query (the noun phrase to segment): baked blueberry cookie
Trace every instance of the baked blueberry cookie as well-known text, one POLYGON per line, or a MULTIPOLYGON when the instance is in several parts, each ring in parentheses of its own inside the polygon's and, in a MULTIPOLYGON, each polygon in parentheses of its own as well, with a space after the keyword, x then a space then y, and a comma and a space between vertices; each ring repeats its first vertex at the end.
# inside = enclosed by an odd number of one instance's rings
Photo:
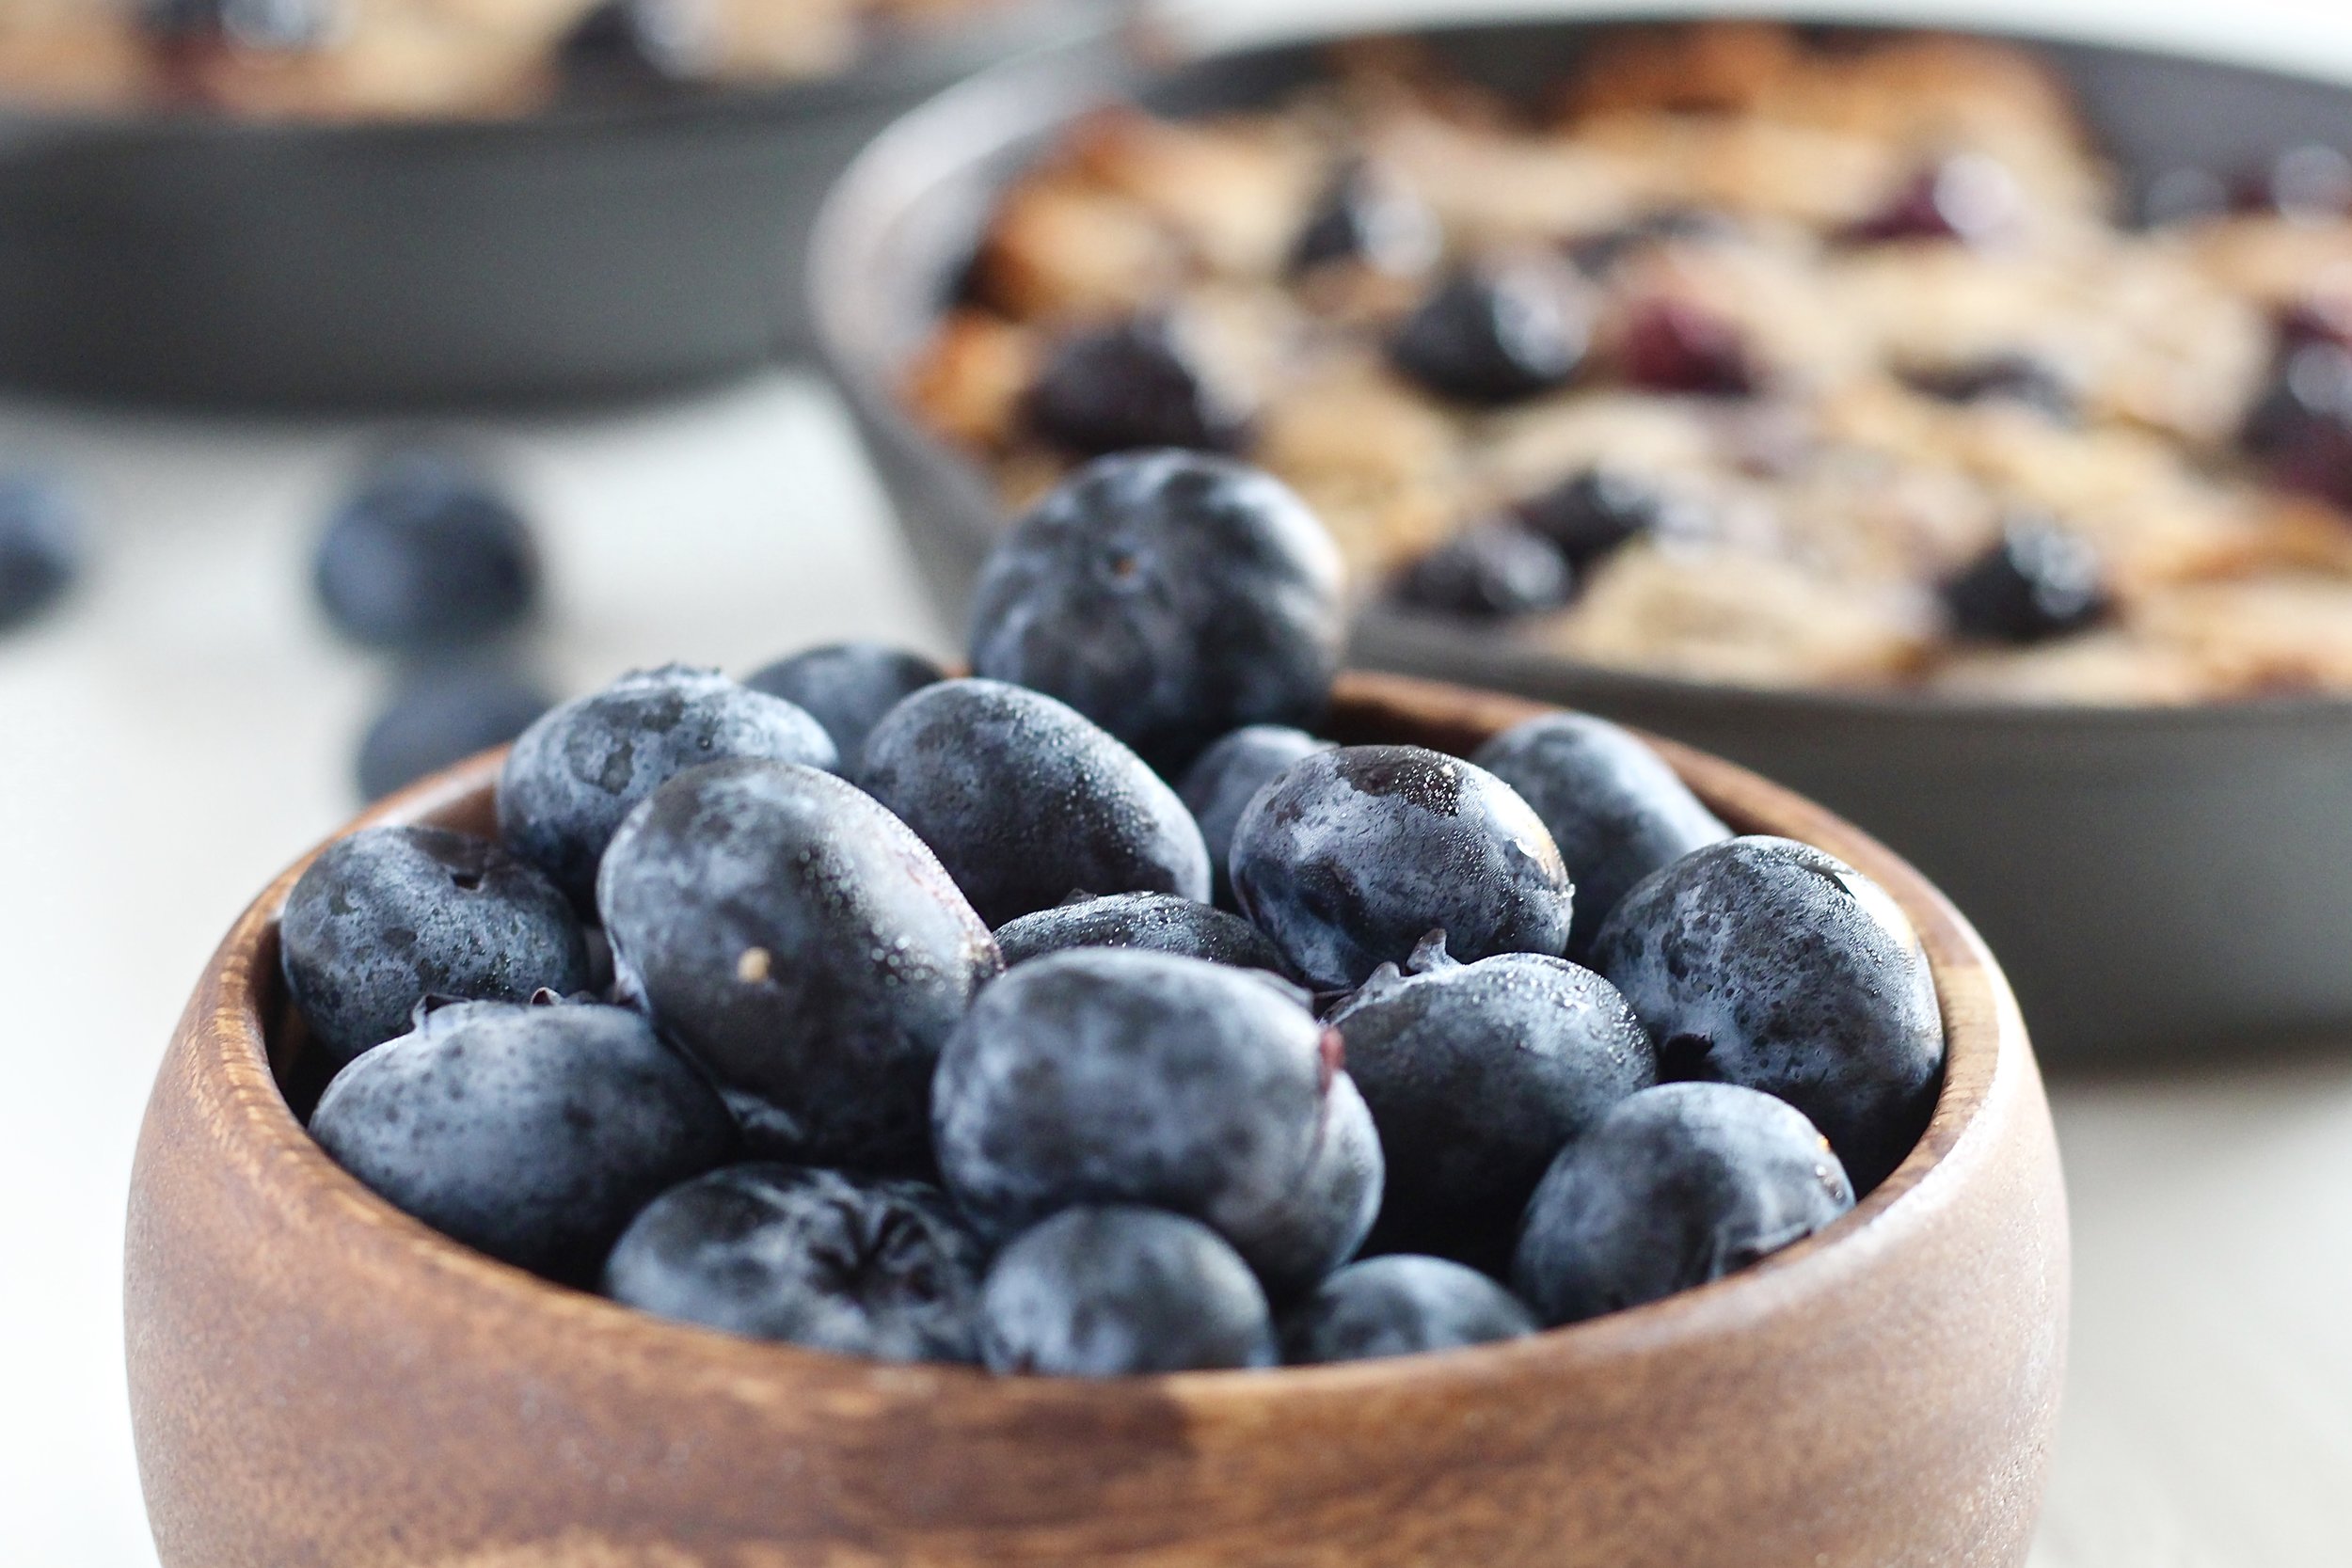
POLYGON ((1308 498, 1338 536, 1357 591, 1607 667, 1761 686, 1915 690, 2009 700, 2148 704, 2352 688, 2352 164, 2329 149, 2298 148, 2258 172, 2182 170, 2131 190, 2101 161, 2060 80, 2026 48, 1933 34, 1815 36, 1771 24, 1710 24, 1605 34, 1547 94, 1507 103, 1395 42, 1343 48, 1328 79, 1271 110, 1178 122, 1110 106, 1078 123, 1001 198, 959 301, 910 371, 905 395, 929 425, 987 464, 1009 505, 1027 503, 1081 461, 1112 450, 1175 445, 1241 455, 1308 498))

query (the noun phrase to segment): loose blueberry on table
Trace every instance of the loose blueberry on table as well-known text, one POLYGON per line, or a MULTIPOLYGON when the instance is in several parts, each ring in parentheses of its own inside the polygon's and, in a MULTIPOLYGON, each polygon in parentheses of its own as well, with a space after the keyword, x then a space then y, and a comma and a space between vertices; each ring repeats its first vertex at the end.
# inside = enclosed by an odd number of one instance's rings
POLYGON ((461 658, 432 662, 406 673, 363 736, 355 776, 363 799, 373 800, 488 748, 513 741, 554 705, 529 676, 496 660, 461 658))
POLYGON ((421 449, 396 451, 380 462, 330 520, 316 547, 312 578, 321 605, 339 632, 366 645, 423 654, 479 642, 513 629, 533 613, 539 594, 540 567, 532 531, 513 501, 470 462, 451 452, 421 449))
POLYGON ((1101 459, 1015 531, 990 569, 966 679, 889 648, 823 648, 762 671, 759 689, 685 667, 633 674, 534 723, 504 766, 497 843, 433 827, 373 827, 331 845, 298 879, 279 925, 288 991, 334 1076, 310 1122, 325 1149, 392 1205, 493 1258, 683 1323, 842 1354, 1080 1377, 1331 1362, 1492 1344, 1707 1283, 1829 1226, 1917 1143, 1940 1081, 1945 1047, 1927 960, 1901 911, 1866 877, 1809 846, 1732 834, 1643 740, 1597 720, 1551 714, 1498 736, 1471 760, 1412 745, 1333 746, 1311 732, 1328 699, 1339 628, 1327 539, 1282 485, 1220 458, 1153 451, 1101 459))
POLYGON ((58 483, 35 474, 0 477, 0 633, 5 633, 37 617, 70 589, 80 571, 83 551, 81 516, 72 499, 58 483))

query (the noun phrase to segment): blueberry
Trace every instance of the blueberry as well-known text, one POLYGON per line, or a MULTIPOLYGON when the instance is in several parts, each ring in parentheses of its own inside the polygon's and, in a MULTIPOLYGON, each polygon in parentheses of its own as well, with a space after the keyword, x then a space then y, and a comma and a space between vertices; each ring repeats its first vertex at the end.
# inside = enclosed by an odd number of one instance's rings
POLYGON ((1319 1142, 1292 1196, 1265 1226, 1251 1232, 1247 1248, 1249 1260, 1268 1294, 1278 1302, 1295 1299, 1358 1254, 1373 1231, 1383 1205, 1385 1157, 1371 1112, 1351 1076, 1343 1072, 1332 1076, 1319 1142))
POLYGON ((1090 1206, 1071 1209, 1034 1227, 1005 1248, 988 1274, 981 1295, 980 1334, 984 1360, 993 1371, 1099 1378, 1142 1373, 1273 1366, 1277 1356, 1267 1300, 1243 1260, 1210 1229, 1180 1216, 1139 1207, 1090 1206))
POLYGON ((314 560, 314 583, 323 607, 340 631, 364 644, 400 649, 429 650, 476 641, 507 630, 532 614, 539 594, 540 565, 530 529, 515 506, 472 469, 441 454, 409 451, 388 460, 367 477, 355 496, 335 514, 319 542, 314 560))
POLYGON ((415 1031, 367 1053, 336 1075, 313 1115, 310 1130, 329 1155, 385 1199, 439 1232, 499 1259, 565 1282, 587 1284, 634 1214, 667 1188, 723 1163, 732 1151, 735 1131, 723 1103, 691 1068, 662 1045, 646 1020, 626 1009, 595 1005, 529 1006, 475 1003, 430 1013, 415 1031))
POLYGON ((308 48, 321 41, 348 13, 348 0, 139 0, 139 24, 151 37, 175 41, 216 37, 240 48, 257 50, 293 50, 308 48))
POLYGON ((1204 902, 1211 891, 1207 857, 1199 831, 1172 790, 1125 747, 1068 706, 1043 694, 994 680, 960 679, 926 688, 896 707, 868 737, 860 783, 932 848, 983 919, 993 927, 1056 905, 1072 894, 1158 892, 1204 902))
POLYGON ((1642 879, 1694 849, 1731 837, 1730 830, 1702 804, 1650 746, 1618 725, 1589 716, 1556 712, 1527 721, 1489 740, 1470 758, 1521 795, 1549 831, 1576 890, 1576 912, 1566 956, 1585 962, 1601 924, 1624 895, 1642 879))
POLYGON ((1854 1195, 1836 1156, 1801 1112, 1770 1096, 1726 1084, 1677 1083, 1648 1089, 1623 1101, 1589 1134, 1563 1149, 1528 1206, 1512 1274, 1516 1289, 1549 1324, 1573 1323, 1653 1301, 1731 1274, 1819 1230, 1853 1207, 1854 1195))
POLYGON ((1561 958, 1531 954, 1505 954, 1466 966, 1453 962, 1434 941, 1416 956, 1409 977, 1386 967, 1328 1021, 1343 1039, 1349 1069, 1371 1108, 1387 1163, 1386 1197, 1374 1243, 1382 1249, 1435 1253, 1495 1271, 1507 1264, 1518 1215, 1558 1148, 1597 1123, 1617 1101, 1657 1081, 1651 1042, 1624 999, 1601 976, 1561 958))
POLYGON ((1291 1364, 1324 1364, 1423 1354, 1518 1338, 1534 1333, 1538 1325, 1526 1306, 1486 1275, 1454 1262, 1432 1257, 1391 1255, 1350 1264, 1327 1278, 1309 1298, 1284 1315, 1280 1326, 1284 1360, 1291 1364))
POLYGON ((1294 276, 1336 264, 1357 264, 1384 275, 1410 277, 1433 266, 1443 247, 1443 235, 1434 214, 1418 197, 1375 165, 1354 159, 1342 167, 1321 194, 1295 243, 1288 266, 1294 276))
POLYGON ((1250 723, 1312 724, 1326 708, 1346 630, 1342 565, 1336 547, 1313 514, 1279 481, 1243 465, 1190 454, 1156 451, 1105 459, 1080 471, 1021 521, 991 558, 977 592, 969 657, 975 674, 1033 688, 1069 704, 1173 776, 1217 736, 1250 723))
POLYGON ((2352 506, 2352 349, 2323 338, 2287 343, 2280 356, 2270 380, 2248 418, 2240 440, 2249 451, 2264 461, 2274 483, 2287 488, 2309 493, 2341 506, 2352 506))
POLYGON ((1350 1127, 1352 1086, 1336 1066, 1336 1044, 1289 989, 1267 977, 1184 957, 1133 950, 1076 949, 1022 964, 983 991, 941 1054, 932 1104, 937 1158, 949 1188, 984 1233, 1001 1238, 1077 1202, 1138 1202, 1190 1215, 1216 1228, 1277 1289, 1311 1283, 1353 1252, 1375 1216, 1380 1176, 1378 1154, 1350 1127))
POLYGON ((1596 965, 1621 990, 1658 1044, 1661 1078, 1718 1080, 1775 1094, 1796 1106, 1829 1138, 1860 1192, 1876 1187, 1911 1150, 1927 1124, 1940 1083, 1945 1046, 1932 976, 1915 934, 1900 908, 1870 879, 1820 849, 1776 837, 1740 837, 1696 850, 1641 882, 1612 911, 1596 942, 1596 965))
POLYGON ((639 1214, 612 1251, 601 1278, 605 1294, 639 1309, 750 1338, 788 1341, 834 1353, 898 1361, 977 1361, 976 1314, 984 1253, 938 1190, 916 1180, 855 1177, 834 1171, 767 1163, 724 1167, 670 1189, 639 1214))
POLYGON ((1555 845, 1534 811, 1503 783, 1479 767, 1416 746, 1347 747, 1299 760, 1253 798, 1235 829, 1230 866, 1240 909, 1284 954, 1294 974, 1320 990, 1359 986, 1382 962, 1402 962, 1432 930, 1443 930, 1455 956, 1470 961, 1506 952, 1564 953, 1571 927, 1573 890, 1555 845))
POLYGON ((425 826, 364 829, 327 847, 297 879, 278 922, 280 959, 287 985, 317 1044, 337 1066, 408 1030, 418 1004, 429 997, 521 1003, 543 988, 564 995, 587 988, 590 960, 580 927, 564 895, 534 868, 487 840, 425 826))
POLYGON ((583 12, 558 44, 557 55, 567 72, 621 85, 702 82, 723 69, 724 27, 712 24, 713 13, 696 7, 693 0, 597 0, 583 12))
POLYGON ((2087 540, 2045 518, 2020 515, 2006 521, 1999 541, 1944 585, 1943 594, 1956 632, 1963 637, 2021 644, 2037 642, 2075 631, 2104 619, 2113 605, 2098 553, 2087 540))
POLYGON ((871 642, 851 642, 814 648, 769 665, 745 679, 745 686, 792 703, 818 720, 834 741, 844 771, 854 771, 863 754, 866 737, 889 709, 916 690, 947 678, 934 662, 910 652, 871 642))
POLYGON ((1301 757, 1333 749, 1333 744, 1290 726, 1255 723, 1232 732, 1213 743, 1184 771, 1178 793, 1200 827, 1210 856, 1216 902, 1220 908, 1235 909, 1228 865, 1233 830, 1245 807, 1259 789, 1301 757))
POLYGON ((1591 337, 1590 307, 1572 275, 1551 264, 1519 258, 1466 268, 1447 278, 1402 325, 1391 343, 1391 357, 1402 373, 1440 398, 1474 404, 1503 404, 1524 400, 1566 384, 1582 363, 1591 337))
POLYGON ((978 988, 1001 967, 993 940, 928 848, 870 798, 828 773, 788 763, 739 758, 686 772, 652 793, 615 834, 599 880, 599 905, 626 993, 642 996, 664 1030, 722 1085, 758 1149, 809 1164, 906 1170, 924 1167, 929 1083, 939 1050, 978 988))
POLYGON ((2012 231, 2023 214, 2024 196, 2010 171, 1996 160, 1979 152, 1960 152, 1942 157, 1920 168, 1879 211, 1847 230, 1848 240, 1865 244, 1915 240, 1947 240, 1977 246, 2000 238, 2012 231))
POLYGON ((1566 602, 1571 586, 1570 569, 1563 553, 1547 539, 1509 522, 1476 524, 1424 555, 1402 574, 1394 590, 1397 600, 1409 607, 1471 619, 1495 620, 1554 609, 1566 602))
POLYGON ((1549 541, 1574 567, 1579 569, 1636 538, 1660 531, 1674 504, 1653 483, 1631 472, 1606 467, 1586 467, 1520 503, 1517 513, 1524 527, 1549 541))
POLYGON ((818 721, 787 702, 742 687, 715 671, 673 665, 627 674, 602 690, 556 707, 529 727, 517 739, 501 774, 498 803, 501 837, 519 853, 543 868, 583 908, 593 902, 598 863, 623 817, 665 781, 691 768, 725 759, 755 758, 834 769, 839 756, 818 721))
POLYGON ((357 759, 357 778, 362 797, 373 800, 493 746, 511 742, 550 707, 553 702, 534 682, 497 663, 462 661, 431 665, 407 676, 370 725, 357 759))
POLYGON ((1093 947, 1132 948, 1176 954, 1241 968, 1282 972, 1282 959, 1262 934, 1237 916, 1207 905, 1162 894, 1145 893, 1085 898, 1023 916, 998 928, 995 935, 1008 967, 1057 951, 1093 947))
POLYGON ((2073 423, 2080 417, 2080 399, 2073 382, 2046 361, 2021 351, 1998 354, 1953 366, 1916 372, 1905 378, 1915 388, 1946 402, 1966 404, 2004 401, 2034 410, 2058 422, 2073 423))
POLYGON ((1681 300, 1659 298, 1636 306, 1628 318, 1616 352, 1620 373, 1630 386, 1649 391, 1720 397, 1745 397, 1758 390, 1760 376, 1749 357, 1745 341, 1734 325, 1701 308, 1681 300))
POLYGON ((83 554, 81 515, 65 491, 53 482, 26 474, 0 478, 0 634, 28 622, 57 600, 79 576, 83 554))
POLYGON ((1080 332, 1057 345, 1028 394, 1028 423, 1048 442, 1078 456, 1089 457, 1140 449, 1175 448, 1215 451, 1235 451, 1247 443, 1250 423, 1245 407, 1204 366, 1186 331, 1174 317, 1154 313, 1080 332))
POLYGON ((2265 166, 2241 178, 2233 187, 2231 204, 2241 212, 2272 213, 2298 222, 2323 223, 2352 214, 2352 160, 2334 148, 2308 143, 2286 150, 2265 166))

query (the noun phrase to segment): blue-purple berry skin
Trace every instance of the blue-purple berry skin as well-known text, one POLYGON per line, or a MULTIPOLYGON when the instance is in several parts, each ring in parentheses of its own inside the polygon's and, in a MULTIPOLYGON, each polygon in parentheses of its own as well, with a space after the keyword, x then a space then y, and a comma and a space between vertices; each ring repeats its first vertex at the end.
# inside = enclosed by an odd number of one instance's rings
POLYGON ((602 690, 560 705, 532 724, 516 742, 501 775, 498 804, 501 835, 516 851, 545 869, 584 909, 593 902, 599 862, 625 816, 664 782, 691 768, 729 759, 753 758, 837 770, 837 749, 818 721, 784 700, 751 690, 714 670, 674 665, 628 673, 602 690))
POLYGON ((1391 357, 1404 376, 1438 397, 1467 404, 1498 406, 1525 401, 1567 383, 1582 364, 1591 338, 1590 306, 1566 267, 1547 261, 1516 259, 1469 267, 1444 279, 1401 325, 1391 341, 1391 357))
POLYGON ((1248 1236, 1248 1258, 1271 1299, 1279 1303, 1293 1300, 1358 1255, 1371 1235, 1381 1211, 1385 1187, 1385 1158, 1377 1129, 1361 1093, 1349 1075, 1341 1071, 1330 1079, 1318 1142, 1293 1193, 1267 1222, 1252 1227, 1248 1236))
POLYGON ((1310 1295, 1283 1315, 1279 1325, 1285 1363, 1295 1365, 1336 1363, 1438 1352, 1526 1337, 1539 1326, 1527 1307, 1486 1274, 1437 1257, 1393 1254, 1349 1264, 1327 1277, 1310 1295))
POLYGON ((1236 915, 1199 902, 1162 894, 1113 895, 1073 901, 1025 915, 998 927, 995 935, 1008 967, 1056 952, 1083 947, 1136 948, 1182 955, 1236 967, 1282 973, 1283 961, 1262 933, 1236 915))
POLYGON ((421 451, 397 453, 379 465, 330 520, 314 553, 312 580, 322 607, 340 632, 365 645, 423 653, 480 641, 512 629, 534 612, 542 570, 533 535, 522 515, 502 493, 465 462, 443 453, 421 451))
POLYGON ((1190 452, 1151 451, 1104 458, 1080 470, 1026 515, 992 554, 976 594, 969 656, 974 673, 1041 690, 1073 706, 1173 778, 1217 736, 1248 723, 1312 724, 1327 706, 1346 628, 1338 549, 1312 512, 1279 480, 1242 464, 1190 452))
POLYGON ((1443 930, 1454 957, 1468 962, 1510 951, 1563 955, 1571 927, 1575 892, 1550 834, 1530 806, 1498 778, 1472 764, 1416 746, 1345 747, 1297 761, 1251 800, 1235 830, 1230 865, 1240 911, 1276 943, 1302 981, 1321 990, 1352 990, 1384 962, 1403 963, 1432 930, 1443 930))
POLYGON ((1513 1268, 1514 1287, 1547 1324, 1566 1323, 1633 1307, 1721 1278, 1819 1230, 1853 1207, 1853 1189, 1830 1146, 1800 1112, 1773 1097, 1725 1084, 1682 1083, 1656 1086, 1623 1101, 1595 1130, 1562 1151, 1528 1205, 1513 1268))
POLYGON ((1559 1148, 1594 1127, 1618 1101, 1656 1082, 1656 1061, 1648 1037, 1626 1002, 1603 977, 1559 958, 1529 954, 1502 955, 1469 965, 1454 964, 1440 951, 1417 956, 1410 976, 1384 970, 1327 1022, 1343 1037, 1349 1072, 1370 1104, 1387 1161, 1387 1196, 1374 1244, 1379 1249, 1433 1253, 1498 1273, 1507 1266, 1519 1213, 1559 1148))
POLYGON ((1236 910, 1228 864, 1235 825, 1256 793, 1295 762, 1318 752, 1333 750, 1335 744, 1291 726, 1256 723, 1231 732, 1211 744, 1182 774, 1177 792, 1200 827, 1211 858, 1215 901, 1220 909, 1236 910))
POLYGON ((848 642, 813 648, 768 665, 746 678, 744 685, 789 702, 810 714, 824 727, 839 752, 842 772, 854 774, 862 758, 867 735, 890 709, 914 692, 946 678, 945 672, 931 660, 905 650, 872 642, 848 642))
POLYGON ((806 1164, 882 1170, 925 1169, 929 1084, 942 1044, 1001 962, 993 938, 929 849, 873 800, 833 775, 795 764, 742 759, 695 769, 662 785, 633 813, 615 837, 600 879, 599 903, 624 993, 641 998, 661 1027, 723 1085, 758 1152, 806 1164))
POLYGON ((1185 320, 1161 311, 1076 331, 1052 348, 1026 398, 1025 418, 1034 434, 1065 451, 1089 457, 1140 449, 1175 448, 1220 451, 1238 451, 1248 443, 1251 421, 1247 404, 1200 356, 1185 320))
POLYGON ((1745 836, 1698 849, 1638 884, 1608 917, 1596 944, 1596 964, 1629 1000, 1659 1048, 1661 1078, 1721 1081, 1776 1095, 1804 1114, 1827 1136, 1860 1192, 1869 1192, 1908 1155, 1927 1125, 1941 1081, 1946 1044, 1933 981, 1917 936, 1900 908, 1872 880, 1820 849, 1785 839, 1745 836))
POLYGON ((37 474, 0 475, 0 634, 34 620, 67 592, 80 575, 85 553, 83 515, 72 495, 60 483, 37 474))
POLYGON ((612 1298, 654 1314, 754 1338, 787 1341, 833 1353, 895 1362, 976 1362, 977 1304, 984 1253, 940 1190, 919 1181, 764 1163, 729 1165, 670 1189, 638 1215, 615 1245, 604 1268, 601 1288, 612 1298))
POLYGON ((663 1191, 725 1162, 733 1153, 736 1131, 724 1106, 700 1075, 660 1040, 647 1020, 628 1009, 596 1005, 527 1006, 476 1003, 433 1011, 410 1034, 369 1051, 335 1077, 313 1114, 310 1131, 330 1156, 379 1196, 437 1231, 505 1261, 568 1283, 590 1283, 628 1221, 663 1191))
POLYGON ((1353 1091, 1335 1063, 1336 1045, 1291 989, 1272 978, 1192 958, 1135 950, 1080 949, 1039 958, 1010 971, 982 992, 942 1053, 932 1098, 936 1154, 947 1186, 985 1235, 1003 1239, 1073 1203, 1137 1203, 1196 1217, 1218 1231, 1279 1288, 1298 1274, 1334 1267, 1359 1239, 1377 1204, 1378 1153, 1349 1139, 1343 1127, 1353 1091), (1327 1146, 1350 1158, 1325 1164, 1327 1146))
POLYGON ((1187 1218, 1144 1207, 1090 1205, 1068 1209, 1023 1234, 1005 1248, 990 1270, 981 1294, 980 1335, 984 1360, 995 1372, 1094 1378, 1195 1370, 1271 1367, 1279 1358, 1268 1304, 1248 1265, 1216 1233, 1187 1218))
POLYGON ((362 798, 373 800, 494 746, 511 742, 552 706, 552 699, 524 675, 495 663, 466 660, 429 667, 409 674, 371 724, 357 758, 357 779, 362 798))
POLYGON ((869 736, 858 782, 930 846, 982 917, 994 927, 1060 903, 1072 895, 1152 892, 1204 902, 1210 892, 1208 859, 1199 830, 1173 791, 1124 744, 1053 697, 991 679, 959 679, 931 686, 904 700, 869 736))
POLYGON ((1563 553, 1547 538, 1510 521, 1492 520, 1476 524, 1431 550, 1399 575, 1392 591, 1398 602, 1411 609, 1476 621, 1497 621, 1554 609, 1568 601, 1573 585, 1572 572, 1563 553))
POLYGON ((313 1042, 336 1067, 409 1030, 417 1006, 427 998, 525 1003, 540 989, 569 995, 590 984, 589 955, 580 922, 564 896, 538 871, 488 840, 426 826, 369 828, 330 844, 297 879, 278 922, 280 964, 292 996, 309 1025, 313 1042))
POLYGON ((1694 796, 1653 748, 1622 727, 1587 715, 1554 713, 1528 721, 1497 736, 1472 754, 1472 759, 1516 790, 1546 823, 1577 891, 1577 909, 1566 956, 1585 962, 1602 922, 1622 897, 1643 879, 1692 850, 1732 837, 1731 831, 1694 796))

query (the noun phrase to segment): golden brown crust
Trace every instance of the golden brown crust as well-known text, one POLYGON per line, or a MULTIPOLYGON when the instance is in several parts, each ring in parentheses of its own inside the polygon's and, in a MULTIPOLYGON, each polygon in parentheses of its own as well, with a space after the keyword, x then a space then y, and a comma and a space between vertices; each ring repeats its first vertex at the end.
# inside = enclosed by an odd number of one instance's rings
POLYGON ((1039 356, 1034 333, 997 315, 963 309, 952 313, 919 356, 907 376, 906 398, 930 427, 965 445, 995 451, 1009 446, 1017 434, 1021 404, 1035 376, 1039 356))

